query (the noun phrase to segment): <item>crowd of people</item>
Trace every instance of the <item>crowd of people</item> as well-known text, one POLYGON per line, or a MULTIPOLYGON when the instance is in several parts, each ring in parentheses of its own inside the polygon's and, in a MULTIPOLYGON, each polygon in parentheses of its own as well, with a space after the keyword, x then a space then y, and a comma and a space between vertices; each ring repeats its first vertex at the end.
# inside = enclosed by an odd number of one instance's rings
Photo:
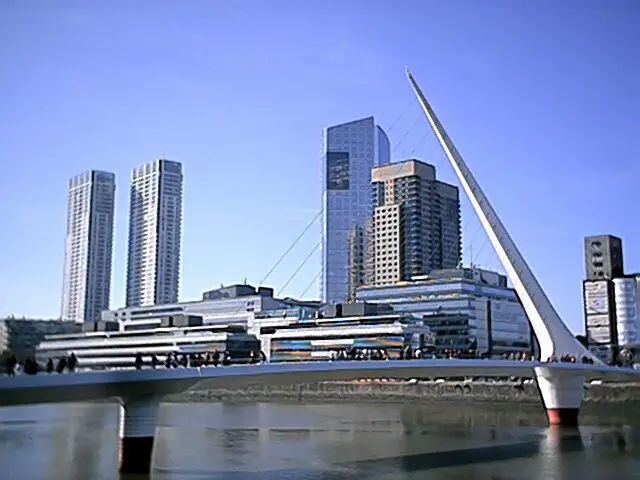
MULTIPOLYGON (((330 361, 349 360, 383 360, 396 359, 405 360, 431 358, 434 359, 483 359, 496 358, 484 353, 480 353, 475 349, 445 349, 440 352, 436 352, 431 349, 423 348, 413 348, 407 344, 399 353, 390 355, 386 349, 378 349, 356 348, 350 347, 346 349, 330 351, 329 355, 330 361)), ((529 352, 513 352, 515 353, 504 354, 500 356, 501 359, 523 361, 534 361, 534 357, 529 352)))
MULTIPOLYGON (((263 351, 250 351, 246 357, 233 358, 229 350, 222 351, 214 350, 206 353, 170 353, 161 361, 156 354, 146 355, 140 353, 136 354, 130 365, 139 370, 146 366, 155 369, 159 367, 172 368, 206 367, 211 366, 215 367, 230 365, 236 363, 258 364, 267 362, 267 358, 263 351)), ((358 348, 350 347, 345 349, 329 351, 329 361, 359 361, 401 359, 405 360, 429 358, 452 359, 481 359, 494 358, 484 353, 480 354, 474 349, 446 349, 438 353, 421 348, 413 348, 407 345, 400 352, 390 355, 387 349, 381 348, 358 348)), ((66 371, 75 372, 80 364, 74 352, 68 356, 59 358, 55 363, 50 357, 44 367, 32 357, 28 358, 21 364, 14 355, 7 357, 5 365, 5 372, 10 376, 14 376, 18 373, 33 375, 43 371, 49 374, 56 373, 61 374, 66 371)), ((536 361, 535 357, 527 352, 516 352, 500 355, 501 359, 517 361, 536 361)), ((578 358, 573 355, 566 354, 559 357, 554 355, 543 361, 547 363, 578 363, 578 358)), ((595 360, 584 355, 579 361, 583 364, 593 364, 595 360)))
MULTIPOLYGON (((142 353, 136 354, 133 364, 136 369, 140 370, 146 365, 150 365, 153 370, 162 365, 168 369, 182 367, 187 368, 191 367, 224 366, 238 363, 238 359, 233 359, 229 351, 224 351, 212 350, 214 351, 203 353, 168 353, 163 362, 154 354, 150 354, 148 362, 145 358, 142 353)), ((266 355, 262 352, 250 351, 247 358, 241 363, 246 363, 255 364, 267 361, 266 355)))
MULTIPOLYGON (((546 363, 577 363, 577 357, 573 355, 565 354, 558 357, 554 355, 550 357, 546 360, 546 363)), ((581 363, 586 364, 594 364, 594 360, 584 355, 581 359, 581 363)))
POLYGON ((67 370, 74 373, 78 366, 78 360, 74 352, 69 355, 58 359, 57 364, 50 357, 47 361, 44 367, 33 357, 27 357, 21 365, 15 355, 11 355, 6 359, 5 368, 8 376, 14 376, 18 373, 23 373, 27 375, 35 375, 42 371, 50 374, 55 372, 60 374, 67 370))

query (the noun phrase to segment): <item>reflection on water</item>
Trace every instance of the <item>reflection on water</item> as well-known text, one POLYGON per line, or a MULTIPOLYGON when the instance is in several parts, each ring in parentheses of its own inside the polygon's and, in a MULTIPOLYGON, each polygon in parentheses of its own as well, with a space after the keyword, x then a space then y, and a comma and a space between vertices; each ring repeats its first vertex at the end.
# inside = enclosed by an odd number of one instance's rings
MULTIPOLYGON (((153 479, 246 479, 250 480, 409 479, 460 480, 479 479, 633 479, 640 470, 640 432, 638 419, 632 416, 616 417, 600 414, 598 427, 584 427, 571 431, 545 428, 539 409, 517 406, 471 404, 357 404, 308 405, 294 404, 171 404, 163 406, 160 414, 154 459, 153 479)), ((117 406, 102 404, 25 407, 0 410, 0 464, 3 478, 14 480, 71 479, 112 479, 117 477, 117 406)), ((586 413, 582 421, 595 418, 586 413)))

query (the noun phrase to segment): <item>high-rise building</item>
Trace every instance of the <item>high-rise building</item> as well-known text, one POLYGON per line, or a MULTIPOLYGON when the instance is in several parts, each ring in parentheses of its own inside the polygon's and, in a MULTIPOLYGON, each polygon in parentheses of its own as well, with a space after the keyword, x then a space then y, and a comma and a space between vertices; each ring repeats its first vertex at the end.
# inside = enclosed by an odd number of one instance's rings
POLYGON ((101 310, 109 310, 111 281, 113 235, 114 225, 115 174, 92 170, 70 178, 68 185, 68 197, 67 226, 61 316, 62 320, 83 321, 94 321, 99 319, 101 310))
POLYGON ((361 226, 357 225, 349 232, 348 242, 349 240, 349 295, 347 300, 351 302, 355 301, 357 287, 364 284, 365 276, 365 228, 361 226))
POLYGON ((612 279, 624 275, 622 241, 620 238, 610 235, 598 235, 594 236, 585 237, 584 241, 586 276, 586 280, 593 280, 612 279))
POLYGON ((583 285, 583 300, 584 308, 585 330, 588 349, 596 356, 606 363, 612 363, 617 357, 617 327, 614 282, 610 279, 604 278, 600 280, 584 280, 583 285))
POLYGON ((178 301, 180 273, 183 175, 181 163, 160 159, 144 165, 133 170, 130 196, 130 209, 127 270, 126 306, 138 306, 174 303, 178 301))
POLYGON ((437 181, 435 166, 413 159, 375 168, 372 173, 373 203, 374 207, 372 236, 366 241, 371 243, 370 254, 374 258, 367 263, 369 270, 365 276, 372 285, 388 285, 425 275, 435 269, 450 269, 458 267, 461 261, 461 224, 459 194, 457 187, 437 181))
MULTIPOLYGON (((620 238, 610 235, 585 236, 584 244, 586 279, 583 283, 583 292, 585 331, 589 350, 606 363, 611 363, 617 360, 619 347, 618 336, 618 322, 617 315, 618 311, 628 313, 628 309, 624 308, 618 309, 616 303, 616 295, 621 301, 625 296, 620 290, 628 286, 625 282, 615 284, 613 280, 624 276, 622 242, 620 238)), ((623 330, 627 327, 628 322, 624 321, 623 330)), ((627 340, 627 333, 622 336, 627 340)))
POLYGON ((328 303, 342 303, 349 297, 349 232, 356 226, 364 226, 366 220, 372 213, 370 186, 372 168, 390 163, 390 144, 387 136, 381 128, 376 125, 373 116, 363 119, 326 128, 324 138, 324 153, 322 163, 322 201, 321 284, 320 293, 322 300, 328 303))
POLYGON ((616 328, 619 349, 633 349, 634 353, 640 352, 640 275, 636 274, 613 279, 614 287, 614 293, 616 313, 616 328))

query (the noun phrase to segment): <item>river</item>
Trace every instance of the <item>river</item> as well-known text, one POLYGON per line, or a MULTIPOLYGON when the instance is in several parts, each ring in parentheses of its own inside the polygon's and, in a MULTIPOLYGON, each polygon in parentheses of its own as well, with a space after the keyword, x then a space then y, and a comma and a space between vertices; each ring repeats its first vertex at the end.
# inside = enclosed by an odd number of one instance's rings
MULTIPOLYGON (((584 418, 598 426, 584 426, 577 431, 563 433, 546 428, 539 409, 520 406, 442 403, 406 404, 192 403, 164 404, 159 414, 152 479, 288 480, 387 479, 480 480, 541 479, 618 480, 640 478, 640 419, 634 409, 584 418)), ((112 480, 117 477, 117 440, 118 406, 110 404, 80 404, 76 405, 50 405, 0 409, 0 478, 11 480, 112 480)))

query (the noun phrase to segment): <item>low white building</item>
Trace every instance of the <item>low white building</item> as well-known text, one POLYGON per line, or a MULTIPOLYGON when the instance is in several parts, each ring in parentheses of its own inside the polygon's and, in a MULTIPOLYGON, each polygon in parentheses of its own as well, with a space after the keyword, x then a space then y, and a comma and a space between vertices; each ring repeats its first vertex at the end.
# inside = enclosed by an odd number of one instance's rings
POLYGON ((389 304, 397 313, 408 313, 423 318, 425 323, 437 334, 437 350, 454 349, 464 350, 473 349, 485 354, 496 356, 507 353, 532 352, 533 338, 528 319, 514 290, 507 286, 507 277, 495 272, 473 268, 434 270, 428 276, 418 277, 410 281, 388 286, 373 287, 365 286, 358 288, 356 295, 358 301, 389 304))
POLYGON ((232 285, 209 291, 204 293, 202 300, 159 305, 127 307, 113 310, 103 311, 101 317, 102 321, 134 322, 140 326, 146 325, 150 327, 160 324, 161 319, 177 315, 189 315, 202 317, 204 325, 219 324, 233 324, 247 326, 253 320, 256 313, 273 310, 285 309, 291 306, 293 301, 286 299, 278 299, 273 297, 273 289, 265 287, 256 288, 250 285, 232 285))

